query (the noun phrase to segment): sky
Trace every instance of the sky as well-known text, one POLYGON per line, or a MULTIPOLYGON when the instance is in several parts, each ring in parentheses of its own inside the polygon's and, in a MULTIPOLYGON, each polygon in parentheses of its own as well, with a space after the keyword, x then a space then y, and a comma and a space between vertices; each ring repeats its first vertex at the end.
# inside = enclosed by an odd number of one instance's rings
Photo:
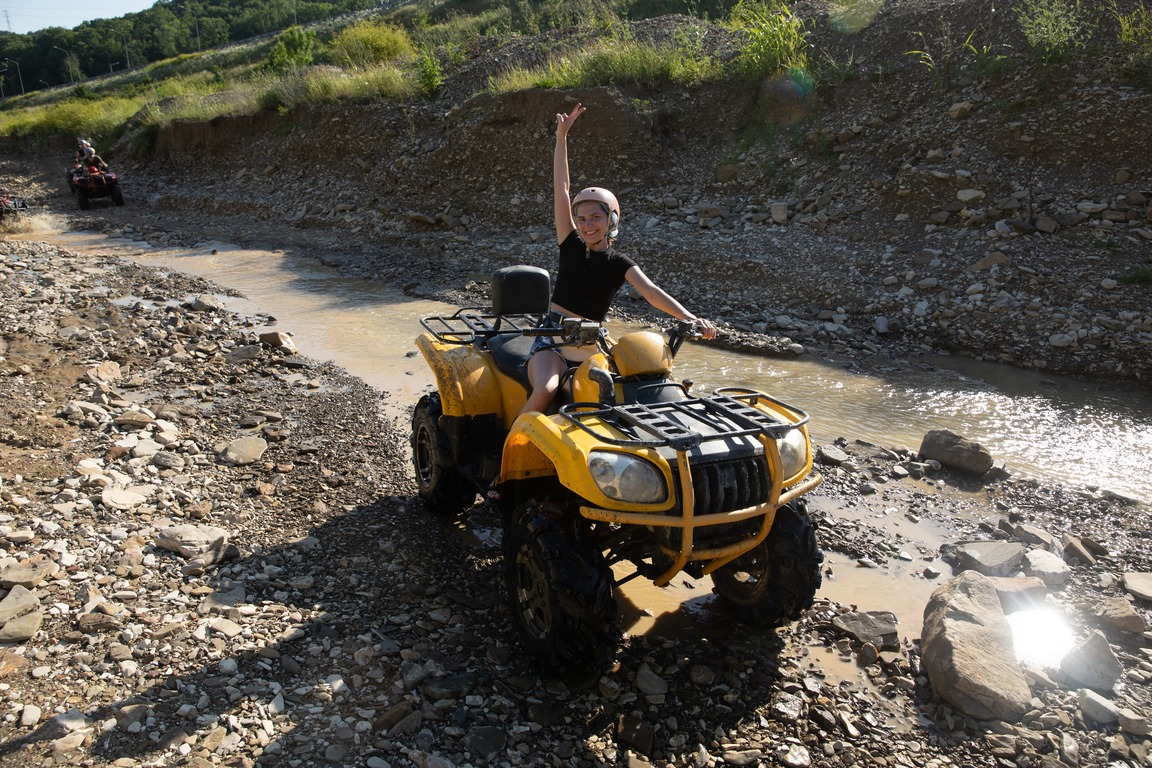
POLYGON ((126 14, 144 10, 152 6, 157 0, 0 0, 0 29, 22 34, 50 27, 74 28, 85 21, 100 18, 116 18, 126 14))

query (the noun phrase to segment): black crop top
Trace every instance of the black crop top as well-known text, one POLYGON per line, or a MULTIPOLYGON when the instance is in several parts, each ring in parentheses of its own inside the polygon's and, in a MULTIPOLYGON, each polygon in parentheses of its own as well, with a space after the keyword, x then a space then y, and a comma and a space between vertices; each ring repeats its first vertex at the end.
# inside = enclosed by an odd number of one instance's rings
POLYGON ((619 288, 624 284, 627 271, 636 264, 632 259, 611 249, 607 251, 589 251, 574 229, 559 247, 559 264, 552 302, 585 318, 599 322, 603 321, 619 288))

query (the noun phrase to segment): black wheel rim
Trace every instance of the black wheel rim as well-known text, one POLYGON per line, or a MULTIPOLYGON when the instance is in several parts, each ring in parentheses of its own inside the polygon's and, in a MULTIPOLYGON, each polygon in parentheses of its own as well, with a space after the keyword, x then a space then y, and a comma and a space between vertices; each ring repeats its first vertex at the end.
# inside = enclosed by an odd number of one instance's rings
POLYGON ((724 581, 726 588, 732 592, 747 596, 751 596, 764 589, 770 578, 770 566, 762 551, 762 547, 758 547, 742 557, 738 561, 718 570, 716 575, 724 581))
POLYGON ((547 578, 542 564, 536 554, 528 544, 522 544, 517 551, 515 567, 516 573, 516 607, 520 614, 522 623, 528 633, 537 638, 545 638, 551 630, 552 620, 547 578))
POLYGON ((413 449, 413 455, 416 473, 419 482, 422 487, 429 487, 433 480, 435 460, 435 439, 426 424, 420 424, 416 431, 413 449))

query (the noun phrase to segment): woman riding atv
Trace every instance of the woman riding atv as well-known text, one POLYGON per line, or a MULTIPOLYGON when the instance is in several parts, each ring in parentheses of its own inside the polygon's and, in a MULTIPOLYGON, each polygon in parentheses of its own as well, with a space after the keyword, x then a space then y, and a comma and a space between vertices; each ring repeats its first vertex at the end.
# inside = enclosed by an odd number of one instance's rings
MULTIPOLYGON (((678 319, 694 321, 702 336, 713 339, 718 331, 709 320, 697 317, 652 281, 632 259, 611 247, 618 234, 621 213, 617 198, 605 188, 589 187, 571 199, 566 140, 567 133, 585 108, 578 102, 570 113, 558 113, 553 169, 554 213, 559 253, 559 264, 547 322, 558 330, 567 316, 603 322, 619 288, 627 281, 650 305, 678 319)), ((563 354, 578 358, 582 351, 569 347, 552 347, 553 337, 538 336, 526 369, 532 390, 521 413, 533 411, 544 412, 552 401, 571 363, 563 354)))

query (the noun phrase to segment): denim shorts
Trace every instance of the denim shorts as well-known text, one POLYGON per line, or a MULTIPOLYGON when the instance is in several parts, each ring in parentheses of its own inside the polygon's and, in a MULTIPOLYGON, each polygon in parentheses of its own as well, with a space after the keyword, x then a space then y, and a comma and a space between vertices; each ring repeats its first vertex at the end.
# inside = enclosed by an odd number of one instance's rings
MULTIPOLYGON (((543 329, 556 331, 557 335, 544 335, 535 337, 523 367, 526 371, 528 362, 536 353, 542 350, 550 350, 556 352, 565 362, 568 368, 579 364, 599 351, 599 345, 595 343, 582 346, 576 346, 569 344, 563 344, 560 336, 566 316, 554 311, 550 311, 537 327, 543 329)), ((602 325, 599 330, 600 337, 607 337, 607 331, 602 325)))
MULTIPOLYGON (((562 324, 564 316, 559 313, 550 311, 540 323, 537 327, 538 329, 555 330, 559 332, 562 328, 562 324)), ((535 337, 529 351, 529 358, 537 352, 543 349, 553 347, 556 343, 556 336, 552 335, 541 335, 535 337)), ((559 348, 555 351, 560 352, 559 348)))

